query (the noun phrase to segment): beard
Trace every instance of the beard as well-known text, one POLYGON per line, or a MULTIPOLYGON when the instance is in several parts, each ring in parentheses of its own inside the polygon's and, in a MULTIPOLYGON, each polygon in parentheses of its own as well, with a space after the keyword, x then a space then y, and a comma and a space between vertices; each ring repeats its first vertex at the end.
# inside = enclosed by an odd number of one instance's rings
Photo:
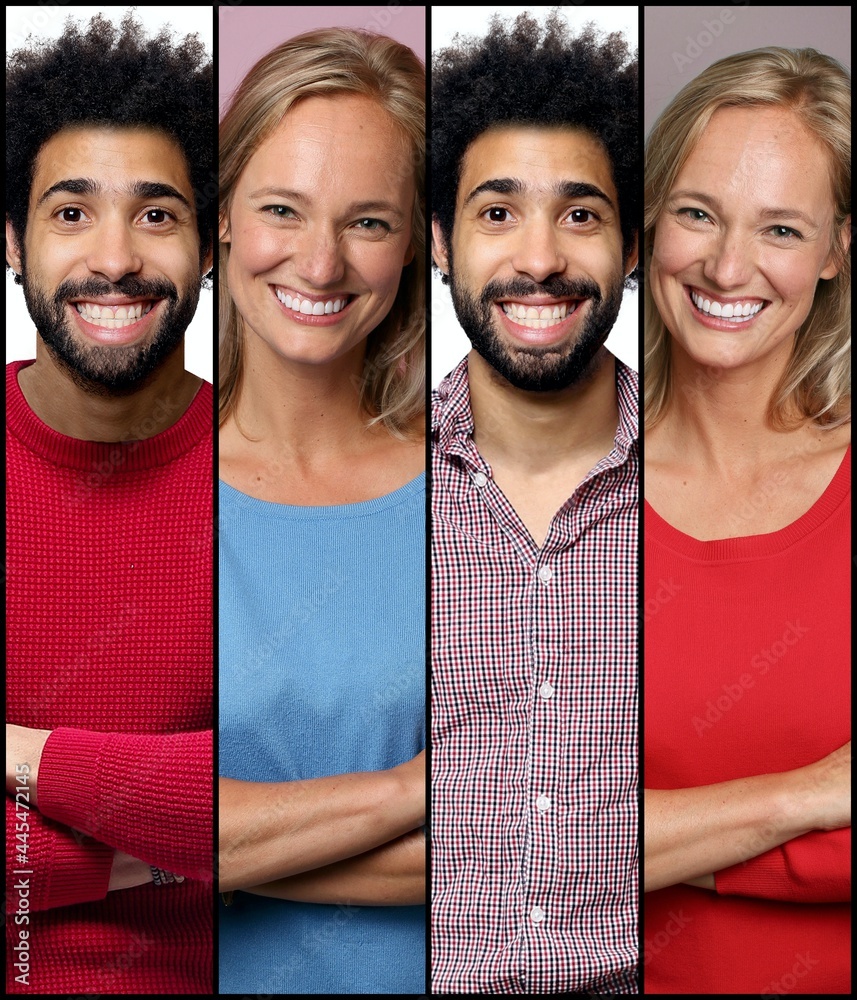
POLYGON ((202 280, 180 297, 176 286, 166 278, 144 279, 130 274, 113 283, 95 278, 79 281, 64 281, 50 299, 31 279, 26 268, 22 265, 22 284, 29 313, 43 342, 77 385, 93 395, 124 396, 138 391, 181 345, 186 331, 195 313, 202 280), (110 346, 84 343, 75 331, 65 309, 70 299, 90 298, 94 300, 106 295, 117 295, 164 300, 163 313, 153 334, 140 344, 110 346))
POLYGON ((558 391, 578 383, 590 373, 593 362, 616 321, 623 297, 624 283, 622 277, 603 294, 599 286, 589 279, 553 277, 539 284, 523 278, 488 282, 477 299, 457 281, 452 259, 449 259, 449 270, 451 295, 459 322, 478 354, 504 379, 516 388, 534 392, 558 391), (570 343, 542 346, 509 345, 503 342, 497 330, 494 306, 497 299, 526 297, 544 294, 553 298, 588 299, 589 307, 578 333, 570 343))

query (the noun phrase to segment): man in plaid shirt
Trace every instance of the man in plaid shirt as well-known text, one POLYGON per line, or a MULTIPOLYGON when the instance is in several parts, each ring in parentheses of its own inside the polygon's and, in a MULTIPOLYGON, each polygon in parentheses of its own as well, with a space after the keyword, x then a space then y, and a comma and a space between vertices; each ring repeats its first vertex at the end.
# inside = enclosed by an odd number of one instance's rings
POLYGON ((432 727, 432 985, 434 994, 636 994, 638 890, 637 735, 638 392, 636 375, 603 347, 636 268, 640 173, 636 64, 620 35, 572 34, 556 13, 543 25, 524 14, 508 27, 496 18, 488 37, 439 52, 433 67, 432 167, 433 255, 474 349, 441 384, 433 400, 432 727))

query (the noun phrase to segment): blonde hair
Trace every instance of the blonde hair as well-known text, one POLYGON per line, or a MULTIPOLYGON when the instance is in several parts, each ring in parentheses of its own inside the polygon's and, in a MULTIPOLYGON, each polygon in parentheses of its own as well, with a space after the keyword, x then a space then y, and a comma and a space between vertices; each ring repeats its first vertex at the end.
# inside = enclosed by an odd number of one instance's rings
MULTIPOLYGON (((839 269, 835 277, 818 283, 810 314, 796 333, 793 352, 783 375, 772 396, 769 418, 773 427, 784 428, 794 422, 795 414, 815 421, 819 426, 832 428, 850 420, 850 266, 839 236, 850 213, 851 149, 850 78, 846 70, 833 59, 812 49, 769 47, 737 54, 714 63, 680 91, 655 124, 646 143, 644 246, 646 266, 650 263, 655 226, 679 173, 717 109, 729 107, 781 107, 793 112, 828 150, 834 207, 834 230, 831 235, 832 252, 839 269)), ((649 282, 645 282, 645 418, 649 427, 658 422, 671 398, 670 336, 652 298, 649 282)))
MULTIPOLYGON (((425 411, 426 245, 424 199, 425 157, 425 71, 422 63, 409 48, 385 36, 355 29, 333 28, 304 33, 280 45, 257 62, 238 87, 220 124, 220 219, 227 221, 236 185, 250 158, 298 101, 311 96, 332 96, 343 93, 366 95, 378 101, 403 133, 410 151, 407 168, 413 169, 417 192, 412 222, 413 261, 405 268, 391 312, 369 336, 360 387, 361 402, 374 423, 381 422, 400 438, 412 433, 416 421, 425 411)), ((221 426, 234 409, 243 384, 243 336, 241 319, 227 286, 228 243, 219 243, 220 376, 219 410, 221 426)))

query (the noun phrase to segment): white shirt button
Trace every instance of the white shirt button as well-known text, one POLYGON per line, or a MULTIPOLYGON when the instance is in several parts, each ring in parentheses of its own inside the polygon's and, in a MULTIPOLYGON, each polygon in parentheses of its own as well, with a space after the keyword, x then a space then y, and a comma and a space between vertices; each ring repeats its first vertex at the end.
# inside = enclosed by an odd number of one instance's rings
POLYGON ((483 472, 479 471, 473 475, 473 481, 477 487, 483 488, 488 482, 488 478, 483 472))
POLYGON ((549 810, 551 806, 551 802, 549 797, 543 794, 538 797, 536 801, 536 807, 541 812, 545 812, 549 810))
POLYGON ((539 695, 546 700, 550 699, 554 694, 554 688, 547 680, 539 687, 539 695))
POLYGON ((545 913, 542 908, 538 906, 534 906, 531 910, 529 915, 532 922, 535 923, 541 923, 545 918, 545 913))
POLYGON ((552 569, 546 565, 542 565, 539 569, 537 574, 540 580, 545 583, 549 582, 552 579, 553 573, 552 569))

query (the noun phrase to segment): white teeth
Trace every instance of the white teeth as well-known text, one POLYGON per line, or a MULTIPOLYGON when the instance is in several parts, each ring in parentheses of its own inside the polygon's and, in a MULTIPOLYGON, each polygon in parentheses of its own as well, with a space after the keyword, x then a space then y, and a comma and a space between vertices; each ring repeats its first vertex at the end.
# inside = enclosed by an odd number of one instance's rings
POLYGON ((298 295, 293 296, 289 293, 275 289, 278 300, 294 312, 306 315, 313 315, 318 316, 337 313, 347 304, 348 298, 344 297, 335 299, 314 301, 302 298, 298 295))
POLYGON ((696 292, 691 291, 691 297, 694 304, 700 311, 706 314, 735 322, 741 322, 746 318, 756 315, 764 306, 764 302, 749 302, 721 303, 714 300, 705 299, 696 292))
POLYGON ((505 313, 519 325, 534 329, 544 329, 556 325, 564 320, 576 310, 578 302, 567 302, 541 307, 529 306, 523 303, 505 302, 501 304, 505 313))
POLYGON ((90 323, 106 329, 120 329, 136 322, 152 309, 153 303, 136 303, 125 306, 111 306, 85 302, 76 302, 75 306, 80 315, 90 323))

